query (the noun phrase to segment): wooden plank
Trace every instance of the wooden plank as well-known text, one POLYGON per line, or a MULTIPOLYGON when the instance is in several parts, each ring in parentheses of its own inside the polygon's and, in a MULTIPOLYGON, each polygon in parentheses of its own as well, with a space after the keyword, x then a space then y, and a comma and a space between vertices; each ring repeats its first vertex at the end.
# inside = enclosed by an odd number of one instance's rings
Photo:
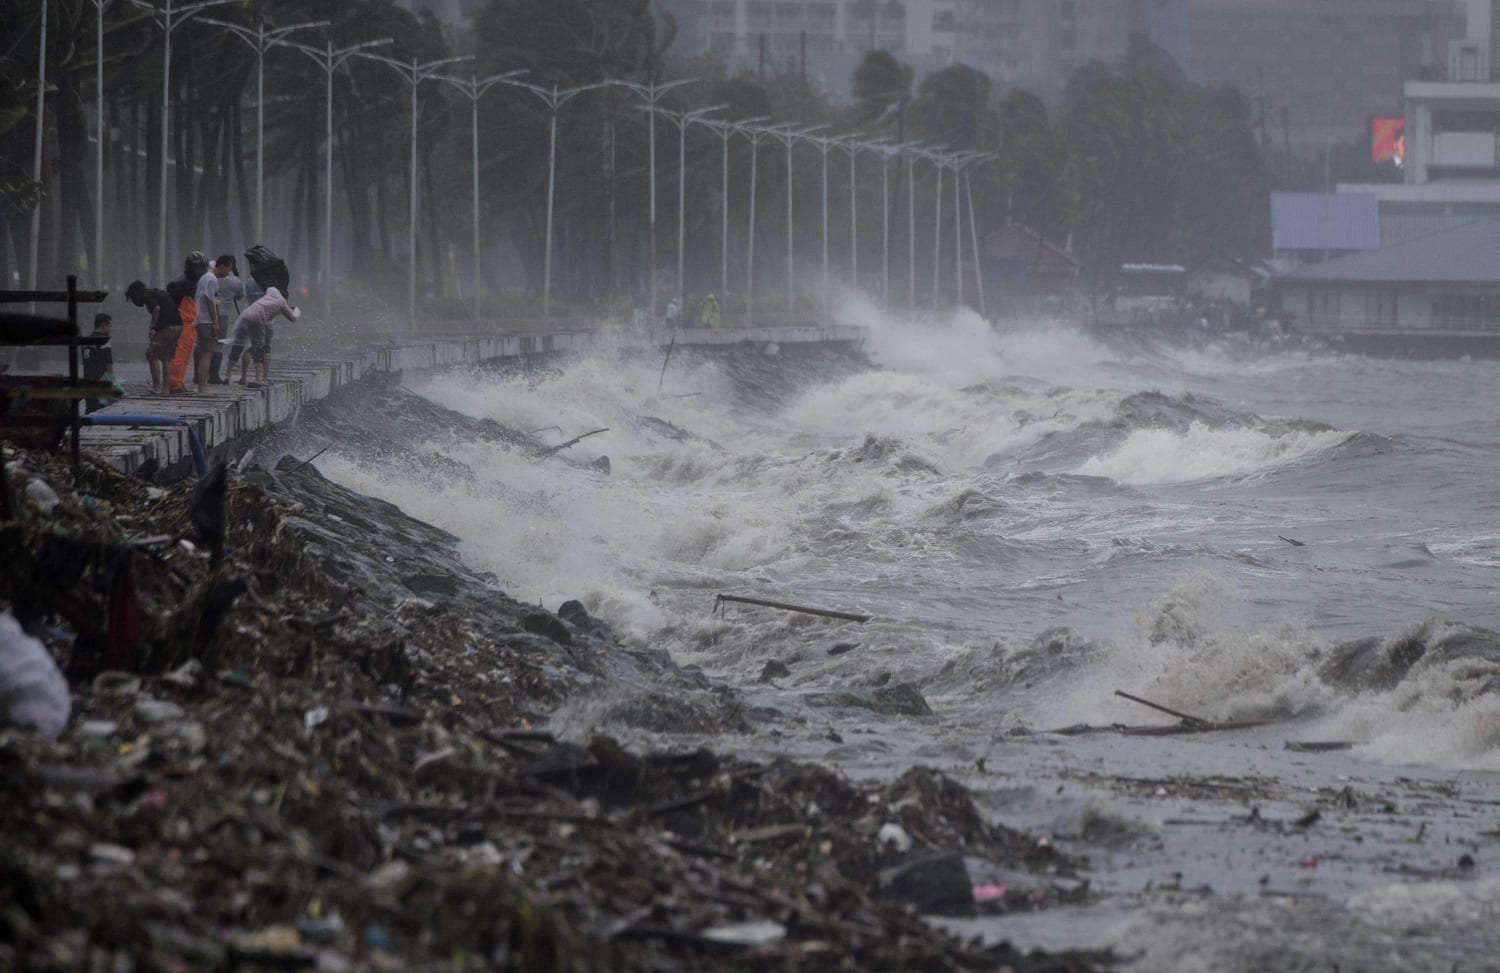
POLYGON ((73 301, 84 303, 102 303, 108 296, 108 291, 75 291, 71 293, 63 291, 0 290, 0 304, 15 303, 66 303, 73 301))

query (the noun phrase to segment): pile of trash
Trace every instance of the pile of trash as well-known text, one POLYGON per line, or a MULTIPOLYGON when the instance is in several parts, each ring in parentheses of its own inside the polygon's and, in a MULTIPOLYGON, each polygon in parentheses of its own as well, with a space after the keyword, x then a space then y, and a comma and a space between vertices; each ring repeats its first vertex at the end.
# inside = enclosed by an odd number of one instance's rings
POLYGON ((578 970, 775 969, 1097 970, 1100 957, 1032 954, 958 941, 921 920, 920 913, 975 914, 1010 901, 970 886, 965 858, 1061 878, 1074 864, 1042 842, 987 822, 955 783, 920 767, 883 788, 858 787, 819 766, 745 763, 706 751, 635 755, 608 737, 568 743, 537 727, 557 701, 608 678, 612 636, 578 607, 554 616, 490 591, 489 612, 478 612, 480 578, 434 561, 414 572, 447 595, 422 598, 401 584, 428 538, 414 520, 365 549, 369 565, 335 564, 336 526, 372 516, 373 506, 330 513, 336 493, 296 462, 163 490, 88 463, 77 480, 53 459, 10 451, 3 457, 19 516, 0 525, 0 898, 0 969, 463 969, 578 970))

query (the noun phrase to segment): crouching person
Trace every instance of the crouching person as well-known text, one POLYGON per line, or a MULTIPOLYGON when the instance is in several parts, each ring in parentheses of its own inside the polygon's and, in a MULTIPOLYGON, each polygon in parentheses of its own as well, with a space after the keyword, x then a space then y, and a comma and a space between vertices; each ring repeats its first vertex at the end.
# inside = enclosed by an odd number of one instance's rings
POLYGON ((237 318, 229 339, 229 361, 226 380, 232 377, 235 366, 248 347, 250 353, 243 358, 239 385, 251 385, 247 380, 249 365, 252 359, 256 366, 256 386, 264 386, 268 381, 268 348, 274 320, 279 315, 295 322, 300 316, 300 309, 290 305, 276 287, 270 287, 264 296, 250 304, 237 318))

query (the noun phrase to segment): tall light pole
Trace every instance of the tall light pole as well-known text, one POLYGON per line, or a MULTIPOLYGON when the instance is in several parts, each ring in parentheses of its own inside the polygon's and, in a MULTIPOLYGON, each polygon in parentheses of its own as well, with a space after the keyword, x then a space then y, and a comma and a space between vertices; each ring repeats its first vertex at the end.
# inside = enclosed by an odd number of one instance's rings
POLYGON ((36 187, 36 204, 31 213, 29 248, 29 289, 37 290, 41 207, 43 198, 40 188, 42 176, 43 142, 45 134, 45 102, 47 45, 47 0, 39 0, 40 31, 34 152, 33 159, 32 180, 36 187))
POLYGON ((892 158, 896 159, 899 167, 903 153, 910 147, 906 145, 887 145, 878 147, 882 160, 882 244, 883 252, 882 275, 882 307, 888 312, 890 307, 889 282, 891 264, 890 259, 890 213, 889 164, 892 158))
MULTIPOLYGON (((469 55, 451 57, 420 63, 415 56, 408 63, 376 54, 360 54, 359 56, 385 64, 393 68, 409 84, 411 91, 410 116, 409 201, 409 228, 408 307, 409 327, 415 331, 416 323, 417 231, 418 213, 418 122, 419 117, 418 94, 421 81, 437 76, 439 68, 473 59, 469 55)), ((437 261, 438 257, 435 253, 432 260, 437 261)))
POLYGON ((967 205, 971 239, 971 249, 974 256, 976 288, 979 310, 981 317, 987 319, 985 300, 982 260, 974 213, 970 175, 969 171, 965 170, 964 175, 964 187, 967 205))
POLYGON ((915 160, 920 150, 915 147, 909 147, 905 153, 905 159, 907 166, 908 216, 908 309, 910 318, 915 319, 916 283, 916 270, 915 261, 916 239, 915 202, 915 160))
POLYGON ((740 130, 747 138, 751 145, 750 188, 748 206, 747 280, 746 287, 746 323, 753 325, 754 309, 754 271, 756 200, 758 146, 761 139, 770 137, 773 130, 745 124, 740 130))
POLYGON ((103 287, 103 265, 102 260, 104 212, 103 189, 103 167, 105 134, 104 119, 103 59, 104 9, 108 0, 93 0, 96 10, 95 53, 96 109, 95 113, 96 133, 95 162, 95 229, 93 269, 92 279, 99 288, 103 287))
POLYGON ((662 109, 661 113, 679 128, 679 180, 677 232, 677 282, 675 291, 680 309, 685 299, 684 271, 685 235, 684 209, 685 205, 685 135, 688 125, 704 116, 728 108, 725 103, 689 111, 673 112, 662 109))
POLYGON ((821 160, 821 240, 823 307, 825 315, 831 303, 831 284, 829 268, 828 209, 828 152, 836 145, 833 137, 811 138, 807 140, 819 149, 821 160))
POLYGON ((940 259, 941 255, 942 213, 943 158, 939 152, 928 153, 928 158, 934 165, 936 182, 934 200, 935 223, 934 228, 934 282, 932 298, 932 307, 935 313, 941 305, 940 294, 941 272, 940 259))
POLYGON ((696 78, 685 78, 665 83, 659 83, 654 80, 648 83, 633 82, 615 79, 604 83, 626 87, 643 99, 643 105, 648 115, 648 176, 649 186, 648 225, 649 297, 651 313, 654 317, 657 287, 656 234, 656 177, 655 110, 658 101, 670 90, 696 81, 696 78))
POLYGON ((549 111, 549 144, 543 284, 543 318, 550 318, 550 298, 555 178, 557 142, 557 115, 561 106, 580 93, 609 86, 613 82, 602 82, 561 89, 554 84, 550 88, 514 80, 503 79, 501 83, 528 90, 541 99, 549 111))
MULTIPOLYGON (((763 116, 734 122, 702 118, 696 119, 697 123, 710 128, 720 136, 722 145, 721 166, 721 279, 720 290, 721 300, 727 304, 729 290, 728 286, 729 170, 729 146, 732 135, 746 130, 747 126, 765 120, 763 116)), ((752 183, 752 211, 753 215, 753 187, 752 183)))
POLYGON ((787 312, 790 316, 795 310, 794 210, 793 201, 793 147, 797 139, 804 138, 811 133, 828 127, 827 123, 795 130, 788 125, 779 126, 766 130, 770 135, 783 143, 785 147, 786 163, 786 220, 787 242, 786 256, 787 270, 786 290, 787 300, 787 312))
POLYGON ((963 306, 963 261, 962 252, 963 236, 962 199, 960 181, 961 175, 965 175, 967 166, 978 159, 984 157, 986 153, 976 150, 969 150, 953 154, 947 158, 953 171, 955 234, 955 275, 956 279, 955 302, 957 306, 963 306))
POLYGON ((170 119, 170 93, 171 37, 173 30, 202 10, 214 6, 238 2, 240 0, 203 0, 175 8, 171 0, 164 0, 164 6, 159 8, 145 0, 130 0, 134 5, 149 11, 163 31, 164 43, 161 109, 162 113, 160 149, 159 198, 157 264, 157 274, 166 275, 167 225, 167 175, 170 119))
POLYGON ((857 156, 861 151, 879 152, 879 144, 887 140, 883 138, 872 141, 860 141, 855 137, 860 133, 852 133, 843 137, 837 144, 848 156, 850 168, 849 173, 850 235, 851 286, 860 289, 858 271, 858 227, 857 204, 857 156))
POLYGON ((349 59, 361 51, 394 42, 390 37, 362 42, 334 50, 330 42, 319 48, 280 39, 273 43, 303 52, 324 71, 326 79, 325 116, 325 179, 324 196, 325 206, 322 253, 323 297, 325 326, 331 326, 333 281, 331 261, 333 228, 332 221, 333 91, 334 73, 349 59))
POLYGON ((204 17, 200 22, 225 28, 250 46, 256 57, 256 113, 257 135, 256 156, 255 235, 257 243, 264 243, 264 57, 267 50, 280 39, 298 30, 329 26, 329 21, 308 21, 267 30, 263 17, 259 18, 256 29, 252 30, 240 24, 204 17))
POLYGON ((497 84, 526 73, 528 69, 519 69, 479 79, 472 72, 469 80, 442 75, 437 78, 453 85, 471 101, 471 170, 473 289, 473 313, 475 324, 479 322, 481 314, 480 275, 480 199, 479 176, 479 127, 478 104, 481 97, 497 84))

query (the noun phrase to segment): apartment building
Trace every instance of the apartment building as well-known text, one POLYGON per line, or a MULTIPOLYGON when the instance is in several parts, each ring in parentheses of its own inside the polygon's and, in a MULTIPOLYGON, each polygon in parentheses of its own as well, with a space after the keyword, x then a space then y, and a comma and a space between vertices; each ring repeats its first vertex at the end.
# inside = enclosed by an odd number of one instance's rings
POLYGON ((1462 6, 1451 0, 1188 0, 1192 74, 1201 83, 1234 85, 1248 96, 1263 119, 1270 143, 1293 156, 1320 155, 1328 144, 1349 142, 1367 131, 1370 117, 1402 114, 1403 86, 1410 79, 1438 79, 1448 71, 1446 52, 1461 25, 1462 6))

